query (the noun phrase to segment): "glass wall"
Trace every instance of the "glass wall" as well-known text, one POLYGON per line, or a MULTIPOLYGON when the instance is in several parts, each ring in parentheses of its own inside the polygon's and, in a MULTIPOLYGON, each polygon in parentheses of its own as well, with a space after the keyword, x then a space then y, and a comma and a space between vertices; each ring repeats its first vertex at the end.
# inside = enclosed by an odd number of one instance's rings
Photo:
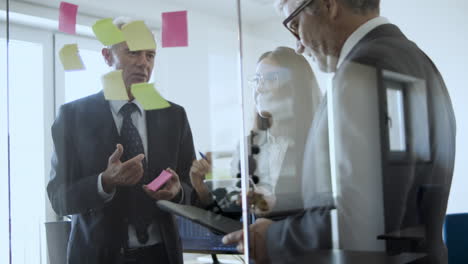
MULTIPOLYGON (((463 181, 462 170, 455 167, 455 155, 456 115, 460 120, 461 112, 457 112, 456 95, 461 94, 451 76, 456 71, 442 54, 444 49, 430 44, 429 35, 421 32, 422 24, 457 42, 458 36, 446 34, 438 25, 418 15, 417 24, 404 16, 415 17, 409 11, 397 12, 403 3, 390 2, 369 1, 359 6, 347 0, 325 5, 322 1, 277 1, 276 9, 271 3, 255 4, 248 0, 242 2, 244 57, 243 62, 244 72, 253 74, 248 86, 244 86, 244 119, 247 124, 260 120, 261 126, 253 128, 256 139, 251 143, 260 150, 252 155, 258 164, 251 177, 258 176, 259 183, 250 189, 271 204, 270 211, 256 214, 257 220, 250 230, 250 257, 258 262, 287 263, 341 260, 345 262, 354 258, 350 252, 360 251, 361 262, 378 263, 375 258, 405 263, 415 259, 437 263, 447 263, 447 252, 442 236, 445 215, 456 212, 466 212, 466 208, 455 206, 457 202, 454 182, 463 181), (270 192, 265 192, 261 186, 266 183, 270 192), (416 44, 407 40, 403 33, 416 44), (450 209, 449 196, 453 205, 450 209)), ((421 14, 432 13, 434 8, 417 6, 421 14)), ((251 206, 258 212, 262 204, 254 198, 251 206)), ((450 29, 456 24, 454 19, 444 25, 450 29)), ((462 56, 459 51, 453 51, 454 58, 462 56)))
MULTIPOLYGON (((11 251, 12 263, 66 263, 95 263, 129 261, 141 250, 154 249, 149 257, 176 263, 183 258, 190 262, 205 254, 238 253, 234 245, 224 245, 219 234, 181 217, 177 217, 159 208, 156 201, 163 200, 205 208, 218 198, 212 193, 229 188, 240 198, 240 172, 239 157, 241 152, 242 102, 240 88, 240 64, 236 2, 199 6, 191 1, 135 1, 111 1, 91 3, 84 1, 43 1, 39 4, 32 1, 12 1, 10 8, 10 35, 9 44, 10 64, 2 55, 2 101, 2 163, 2 210, 1 214, 2 258, 7 258, 11 251), (171 175, 160 192, 143 189, 161 174, 171 175), (195 160, 208 165, 208 169, 194 174, 192 164, 195 160), (137 108, 137 112, 127 115, 119 110, 126 105, 137 108), (8 194, 11 195, 11 230, 8 229, 8 194), (6 68, 11 81, 6 85, 6 68), (11 250, 8 245, 10 234, 13 240, 11 250), (7 136, 8 130, 10 147, 8 157, 7 136), (10 183, 7 174, 10 163, 10 183), (212 12, 212 7, 222 13, 212 12)), ((225 210, 234 215, 234 222, 241 228, 242 211, 235 199, 225 210)), ((6 54, 6 23, 2 22, 2 53, 6 54)))
POLYGON ((8 121, 7 104, 8 100, 7 81, 7 25, 6 21, 7 9, 7 2, 3 0, 0 4, 0 15, 1 19, 0 24, 0 96, 0 173, 0 239, 0 262, 4 263, 8 263, 9 259, 9 206, 8 199, 9 195, 8 174, 9 163, 8 154, 8 121))
POLYGON ((445 215, 468 212, 464 188, 466 184, 465 139, 466 88, 465 55, 468 6, 449 0, 443 9, 433 0, 421 4, 398 0, 381 2, 379 14, 377 1, 368 0, 360 6, 350 7, 356 1, 300 1, 238 0, 224 1, 160 0, 112 1, 0 0, 0 263, 143 263, 160 261, 170 263, 260 263, 355 263, 405 263, 415 260, 445 263, 450 253, 450 232, 442 237, 445 215))

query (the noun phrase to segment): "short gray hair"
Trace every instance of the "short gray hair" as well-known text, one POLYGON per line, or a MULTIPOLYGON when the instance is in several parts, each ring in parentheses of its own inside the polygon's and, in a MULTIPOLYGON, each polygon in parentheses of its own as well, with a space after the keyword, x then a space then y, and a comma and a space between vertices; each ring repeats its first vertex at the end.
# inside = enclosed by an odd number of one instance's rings
MULTIPOLYGON (((349 8, 354 12, 360 14, 366 14, 367 12, 374 11, 379 11, 380 9, 380 0, 337 0, 349 8)), ((288 1, 294 1, 292 0, 277 0, 275 4, 276 9, 281 12, 284 7, 288 1)))
POLYGON ((129 17, 125 17, 121 16, 122 17, 118 17, 113 20, 113 24, 116 26, 120 29, 125 25, 135 21, 135 20, 129 17))

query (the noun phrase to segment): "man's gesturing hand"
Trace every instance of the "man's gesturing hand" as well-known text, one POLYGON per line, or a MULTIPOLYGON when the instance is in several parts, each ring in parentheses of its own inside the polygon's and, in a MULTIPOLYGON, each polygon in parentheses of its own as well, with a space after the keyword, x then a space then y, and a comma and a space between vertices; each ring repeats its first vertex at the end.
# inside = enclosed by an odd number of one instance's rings
POLYGON ((115 187, 120 186, 131 186, 137 184, 143 176, 144 172, 142 161, 144 158, 144 154, 140 154, 131 159, 127 161, 122 163, 120 159, 123 153, 123 147, 121 144, 117 144, 117 147, 113 154, 109 157, 107 169, 102 173, 102 184, 105 192, 110 193, 115 187))

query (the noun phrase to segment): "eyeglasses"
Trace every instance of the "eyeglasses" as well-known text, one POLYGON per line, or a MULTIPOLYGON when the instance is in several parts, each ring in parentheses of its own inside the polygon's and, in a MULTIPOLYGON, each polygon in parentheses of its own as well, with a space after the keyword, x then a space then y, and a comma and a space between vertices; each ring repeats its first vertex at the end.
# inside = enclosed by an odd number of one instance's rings
POLYGON ((254 92, 261 93, 276 89, 279 85, 279 73, 277 72, 268 72, 270 73, 262 74, 257 74, 250 78, 249 77, 249 82, 250 86, 254 88, 254 92))
POLYGON ((293 19, 309 5, 315 0, 306 0, 298 6, 283 22, 283 25, 295 36, 297 40, 301 40, 300 39, 298 32, 298 27, 297 23, 290 23, 293 19))

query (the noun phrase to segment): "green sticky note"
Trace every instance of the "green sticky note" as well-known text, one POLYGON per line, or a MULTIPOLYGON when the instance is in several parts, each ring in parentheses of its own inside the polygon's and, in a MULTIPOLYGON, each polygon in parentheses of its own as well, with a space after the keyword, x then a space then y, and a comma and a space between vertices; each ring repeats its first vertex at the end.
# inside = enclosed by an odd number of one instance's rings
POLYGON ((132 51, 147 50, 156 49, 156 43, 153 35, 149 29, 143 21, 134 21, 123 26, 122 29, 123 34, 128 46, 129 50, 132 51))
POLYGON ((65 44, 59 52, 59 56, 65 71, 80 70, 84 70, 85 68, 80 56, 77 44, 65 44))
POLYGON ((107 18, 98 21, 94 24, 92 28, 94 33, 96 37, 103 45, 108 46, 123 42, 125 40, 124 36, 122 32, 118 27, 113 24, 113 19, 111 18, 107 18))
POLYGON ((106 100, 129 100, 128 94, 123 80, 122 70, 116 70, 118 71, 113 71, 104 75, 101 79, 104 90, 104 95, 106 100))
POLYGON ((138 84, 133 84, 131 88, 131 92, 138 102, 142 105, 145 110, 153 110, 162 109, 170 107, 170 105, 159 93, 155 88, 153 84, 145 83, 140 83, 138 84))

